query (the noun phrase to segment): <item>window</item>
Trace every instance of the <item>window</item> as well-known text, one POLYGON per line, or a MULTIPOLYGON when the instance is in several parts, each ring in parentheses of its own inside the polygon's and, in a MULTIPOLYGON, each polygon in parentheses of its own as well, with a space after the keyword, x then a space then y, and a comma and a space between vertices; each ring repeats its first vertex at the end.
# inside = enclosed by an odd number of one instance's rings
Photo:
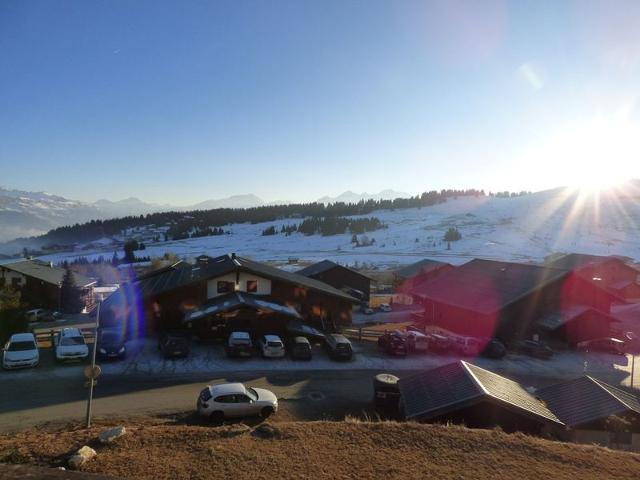
POLYGON ((250 399, 246 395, 240 394, 239 394, 235 396, 236 398, 236 403, 250 403, 250 399))
POLYGON ((257 291, 258 281, 256 280, 247 280, 246 285, 246 291, 249 293, 256 293, 257 291))
POLYGON ((236 403, 236 395, 223 395, 216 397, 214 401, 217 403, 236 403))
POLYGON ((14 277, 11 281, 12 285, 13 288, 17 288, 19 287, 21 283, 21 279, 19 278, 14 277))
POLYGON ((217 284, 217 293, 229 293, 233 291, 234 289, 234 285, 232 282, 224 281, 218 281, 217 284))

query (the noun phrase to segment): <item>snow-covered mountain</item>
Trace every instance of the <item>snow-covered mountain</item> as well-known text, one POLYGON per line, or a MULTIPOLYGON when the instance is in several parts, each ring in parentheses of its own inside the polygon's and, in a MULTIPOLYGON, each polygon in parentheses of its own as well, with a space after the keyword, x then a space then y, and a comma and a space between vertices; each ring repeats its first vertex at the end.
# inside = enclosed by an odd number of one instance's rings
POLYGON ((0 242, 23 236, 40 235, 51 229, 59 226, 88 221, 101 216, 100 210, 94 205, 76 201, 43 192, 29 192, 4 188, 0 187, 0 242))
POLYGON ((159 204, 147 203, 135 197, 131 197, 117 201, 113 201, 105 199, 100 199, 92 204, 100 211, 101 218, 112 218, 133 215, 137 215, 170 210, 176 208, 168 204, 159 204))
POLYGON ((206 210, 220 208, 247 208, 261 206, 265 204, 263 200, 255 195, 251 194, 241 194, 219 199, 211 199, 186 207, 182 207, 181 210, 206 210))
MULTIPOLYGON (((230 234, 148 244, 144 255, 161 256, 168 251, 183 257, 193 257, 200 254, 217 255, 234 251, 259 260, 287 263, 292 257, 304 261, 315 261, 327 258, 345 264, 392 266, 409 263, 424 258, 437 258, 457 265, 476 257, 525 262, 542 262, 548 255, 559 252, 576 252, 606 255, 621 255, 640 260, 640 196, 637 189, 611 193, 591 194, 563 189, 557 189, 516 197, 470 196, 454 198, 430 207, 377 211, 367 215, 379 218, 388 227, 366 234, 376 242, 366 247, 356 247, 351 243, 352 235, 348 233, 330 236, 295 234, 262 236, 262 231, 273 225, 278 232, 286 220, 249 224, 234 224, 224 227, 230 234), (453 225, 461 232, 462 238, 448 246, 442 235, 453 225)), ((63 253, 42 257, 55 262, 80 256, 96 257, 113 253, 107 249, 93 253, 89 251, 63 253)))
POLYGON ((356 203, 362 200, 392 200, 396 198, 407 198, 411 196, 410 194, 389 189, 386 189, 378 193, 370 194, 366 192, 360 193, 356 193, 351 191, 347 191, 335 197, 326 196, 322 197, 317 200, 318 203, 325 203, 325 204, 338 202, 351 203, 356 203))

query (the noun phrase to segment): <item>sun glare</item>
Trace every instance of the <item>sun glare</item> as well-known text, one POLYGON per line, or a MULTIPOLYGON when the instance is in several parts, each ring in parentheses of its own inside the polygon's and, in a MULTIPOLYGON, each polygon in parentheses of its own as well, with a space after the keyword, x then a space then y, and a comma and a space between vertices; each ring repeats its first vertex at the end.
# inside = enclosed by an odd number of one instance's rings
POLYGON ((558 131, 540 145, 530 151, 530 161, 541 180, 551 177, 561 180, 567 187, 590 193, 607 190, 638 176, 640 172, 640 129, 638 125, 629 122, 627 118, 613 117, 599 118, 558 131))

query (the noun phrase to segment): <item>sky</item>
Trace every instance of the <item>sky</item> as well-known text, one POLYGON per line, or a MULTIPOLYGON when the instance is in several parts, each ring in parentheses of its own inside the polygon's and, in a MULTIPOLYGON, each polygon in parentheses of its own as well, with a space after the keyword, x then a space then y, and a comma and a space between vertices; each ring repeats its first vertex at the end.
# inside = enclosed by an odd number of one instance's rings
POLYGON ((488 190, 537 190, 564 185, 602 185, 640 176, 640 1, 463 1, 299 0, 241 1, 51 1, 3 0, 0 4, 0 186, 48 192, 83 201, 137 197, 150 202, 184 205, 235 194, 253 193, 266 200, 306 201, 348 190, 374 192, 389 188, 411 193, 444 188, 482 188, 488 190))

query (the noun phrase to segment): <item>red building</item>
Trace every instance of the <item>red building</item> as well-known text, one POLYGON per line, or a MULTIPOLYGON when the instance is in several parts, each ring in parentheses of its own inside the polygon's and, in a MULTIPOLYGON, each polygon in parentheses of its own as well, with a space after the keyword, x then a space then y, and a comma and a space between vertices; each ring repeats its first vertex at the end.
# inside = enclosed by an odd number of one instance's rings
POLYGON ((394 284, 396 291, 412 296, 414 301, 421 302, 424 296, 425 287, 429 282, 456 268, 447 263, 429 259, 424 259, 396 270, 394 273, 394 284))
POLYGON ((593 283, 615 295, 624 301, 640 300, 640 285, 638 281, 640 271, 623 259, 615 256, 600 256, 574 253, 563 256, 551 262, 549 266, 571 272, 593 283))
MULTIPOLYGON (((616 296, 581 277, 564 270, 535 265, 475 259, 446 273, 426 284, 424 291, 424 321, 426 325, 432 325, 458 334, 481 337, 496 337, 508 342, 526 338, 541 331, 539 320, 555 314, 562 314, 579 306, 588 308, 608 315, 611 305, 619 301, 616 296)), ((578 317, 577 329, 583 332, 582 321, 592 322, 592 317, 578 317)), ((584 332, 593 331, 589 325, 584 332)))

